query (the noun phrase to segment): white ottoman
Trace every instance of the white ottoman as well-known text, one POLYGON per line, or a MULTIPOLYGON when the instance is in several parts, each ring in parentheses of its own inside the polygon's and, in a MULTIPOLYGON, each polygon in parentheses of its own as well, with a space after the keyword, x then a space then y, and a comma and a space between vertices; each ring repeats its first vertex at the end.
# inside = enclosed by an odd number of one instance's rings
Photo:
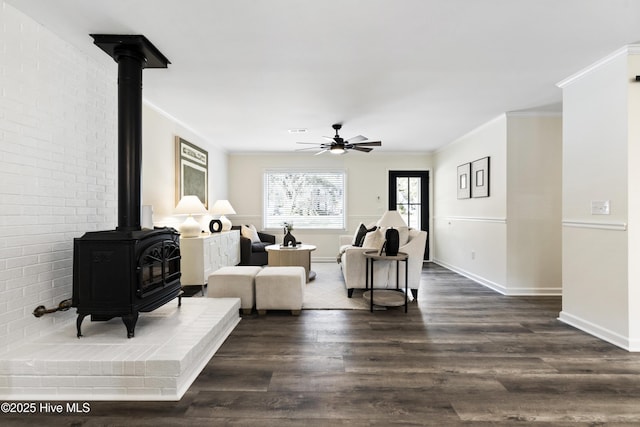
POLYGON ((283 266, 276 267, 265 267, 255 276, 256 302, 256 308, 259 314, 265 314, 267 310, 271 309, 278 310, 291 310, 292 315, 299 315, 302 307, 304 289, 306 280, 305 271, 304 267, 294 266, 287 267, 283 266))
POLYGON ((207 293, 208 297, 221 298, 227 298, 231 297, 240 298, 240 304, 243 314, 250 314, 255 303, 255 291, 254 278, 260 272, 262 268, 258 266, 230 266, 221 268, 209 275, 208 280, 207 293))

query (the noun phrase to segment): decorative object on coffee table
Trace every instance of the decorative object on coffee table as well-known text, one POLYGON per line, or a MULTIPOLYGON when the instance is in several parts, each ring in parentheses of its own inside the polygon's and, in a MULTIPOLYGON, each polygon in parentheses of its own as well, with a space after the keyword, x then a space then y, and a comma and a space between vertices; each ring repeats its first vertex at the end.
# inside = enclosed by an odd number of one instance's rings
POLYGON ((285 234, 283 239, 283 243, 282 245, 286 247, 296 247, 297 242, 295 238, 291 233, 291 231, 293 228, 293 224, 291 223, 285 222, 284 225, 284 232, 285 234))

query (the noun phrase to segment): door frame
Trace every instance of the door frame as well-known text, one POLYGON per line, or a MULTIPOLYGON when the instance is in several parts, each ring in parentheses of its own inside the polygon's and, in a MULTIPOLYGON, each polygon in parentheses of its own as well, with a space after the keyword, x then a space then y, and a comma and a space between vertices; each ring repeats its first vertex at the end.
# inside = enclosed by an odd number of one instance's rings
POLYGON ((429 260, 430 247, 429 243, 430 239, 429 226, 430 222, 429 193, 429 170, 388 170, 388 210, 396 210, 397 205, 396 190, 396 178, 403 177, 419 177, 421 180, 421 221, 420 228, 427 232, 427 240, 425 248, 424 260, 429 260))

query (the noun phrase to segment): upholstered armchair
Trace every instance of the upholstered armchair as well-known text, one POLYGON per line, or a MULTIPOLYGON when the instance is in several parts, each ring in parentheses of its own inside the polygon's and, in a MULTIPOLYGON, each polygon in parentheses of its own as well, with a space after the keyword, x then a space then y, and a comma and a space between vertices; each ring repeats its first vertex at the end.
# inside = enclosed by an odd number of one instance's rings
POLYGON ((276 239, 274 235, 256 231, 253 227, 251 232, 241 229, 245 226, 233 226, 232 229, 240 230, 240 265, 259 266, 268 265, 268 254, 264 248, 269 245, 275 244, 276 239))
MULTIPOLYGON (((353 296, 353 289, 364 289, 366 285, 366 260, 363 253, 375 249, 379 250, 379 246, 375 247, 361 247, 352 245, 353 236, 340 236, 341 246, 338 261, 340 262, 349 298, 353 296)), ((407 234, 406 242, 400 246, 399 251, 408 254, 408 260, 406 264, 408 269, 408 285, 415 299, 419 288, 427 236, 427 232, 413 229, 406 229, 407 234)), ((374 282, 375 288, 396 288, 396 263, 389 261, 376 261, 374 267, 374 282)), ((405 263, 400 261, 400 288, 404 283, 405 263)))

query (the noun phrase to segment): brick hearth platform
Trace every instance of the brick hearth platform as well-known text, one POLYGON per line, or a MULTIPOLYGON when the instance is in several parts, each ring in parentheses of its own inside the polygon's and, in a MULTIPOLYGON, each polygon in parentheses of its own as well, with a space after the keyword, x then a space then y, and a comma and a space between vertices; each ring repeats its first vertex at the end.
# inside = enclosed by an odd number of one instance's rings
POLYGON ((83 400, 179 400, 220 346, 239 322, 240 300, 235 298, 216 299, 210 298, 183 298, 182 307, 177 307, 177 299, 149 313, 141 313, 135 331, 135 337, 128 340, 125 327, 119 317, 106 322, 91 322, 88 317, 82 325, 83 338, 77 339, 75 322, 62 325, 59 330, 18 347, 0 355, 0 400, 83 400))

